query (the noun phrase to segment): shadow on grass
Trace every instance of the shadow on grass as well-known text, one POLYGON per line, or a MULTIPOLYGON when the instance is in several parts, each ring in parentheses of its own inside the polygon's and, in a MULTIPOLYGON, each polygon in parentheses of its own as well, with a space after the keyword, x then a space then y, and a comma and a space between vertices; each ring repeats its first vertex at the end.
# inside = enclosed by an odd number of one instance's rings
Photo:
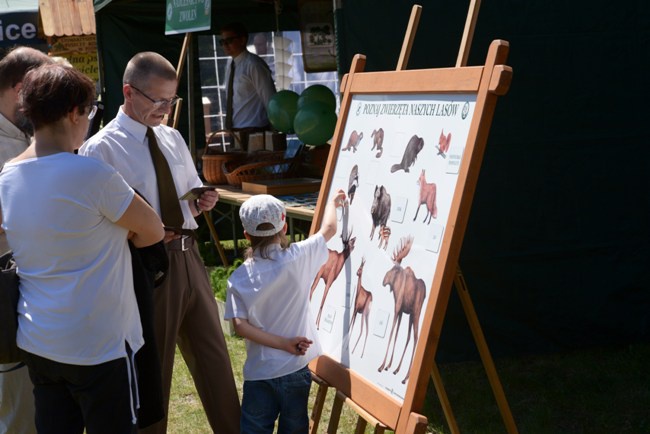
MULTIPOLYGON (((595 349, 565 354, 524 357, 496 360, 497 371, 519 432, 524 433, 650 433, 650 344, 638 344, 619 348, 595 349)), ((481 362, 464 362, 441 365, 440 369, 446 391, 460 431, 464 433, 489 434, 506 432, 486 375, 481 362)), ((448 434, 449 430, 432 383, 430 383, 424 411, 429 419, 431 432, 448 434)))

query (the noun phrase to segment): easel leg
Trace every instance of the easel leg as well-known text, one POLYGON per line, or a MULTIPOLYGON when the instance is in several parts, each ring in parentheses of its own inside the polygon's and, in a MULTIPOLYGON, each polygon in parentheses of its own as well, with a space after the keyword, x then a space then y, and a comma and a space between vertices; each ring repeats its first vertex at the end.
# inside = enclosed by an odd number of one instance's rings
POLYGON ((310 434, 317 434, 320 420, 328 389, 328 384, 323 380, 318 377, 312 373, 312 381, 317 384, 318 388, 315 399, 314 404, 312 408, 310 424, 309 431, 310 434))
POLYGON ((210 216, 210 211, 203 211, 203 215, 205 218, 209 228, 212 237, 221 259, 222 263, 224 267, 228 267, 229 263, 222 245, 221 244, 215 228, 210 216))
POLYGON ((338 427, 344 399, 337 393, 334 398, 333 404, 332 405, 332 409, 327 431, 328 434, 336 434, 338 431, 338 427))
POLYGON ((493 361, 490 353, 470 296, 460 266, 458 266, 456 276, 454 282, 466 316, 486 372, 489 381, 503 420, 508 433, 513 434, 518 433, 515 423, 493 361))
POLYGON ((444 386, 437 364, 434 362, 431 372, 431 377, 433 382, 445 416, 447 423, 452 434, 458 434, 460 433, 447 395, 444 386))

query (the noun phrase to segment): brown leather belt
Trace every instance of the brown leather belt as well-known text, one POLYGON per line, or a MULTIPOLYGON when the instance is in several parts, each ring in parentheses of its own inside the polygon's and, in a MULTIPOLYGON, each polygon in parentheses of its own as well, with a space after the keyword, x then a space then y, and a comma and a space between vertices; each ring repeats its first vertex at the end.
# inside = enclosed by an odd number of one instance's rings
POLYGON ((194 237, 186 235, 181 236, 181 238, 172 240, 165 244, 167 249, 169 250, 186 251, 190 249, 195 242, 194 237))

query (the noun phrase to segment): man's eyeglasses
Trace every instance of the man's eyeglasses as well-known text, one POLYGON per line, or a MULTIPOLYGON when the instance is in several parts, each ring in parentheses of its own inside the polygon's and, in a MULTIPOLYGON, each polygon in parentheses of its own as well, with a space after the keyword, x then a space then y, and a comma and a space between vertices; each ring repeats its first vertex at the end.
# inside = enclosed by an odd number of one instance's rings
POLYGON ((133 85, 129 84, 129 86, 135 90, 150 101, 155 109, 158 109, 164 107, 172 107, 177 104, 181 97, 177 96, 170 99, 164 99, 156 100, 150 97, 142 91, 133 85))
POLYGON ((97 104, 96 102, 89 106, 90 108, 88 115, 88 119, 91 120, 93 119, 97 112, 98 108, 97 104))
POLYGON ((228 45, 232 44, 235 40, 239 38, 239 36, 232 36, 234 37, 229 37, 220 39, 219 42, 219 43, 221 46, 228 45))

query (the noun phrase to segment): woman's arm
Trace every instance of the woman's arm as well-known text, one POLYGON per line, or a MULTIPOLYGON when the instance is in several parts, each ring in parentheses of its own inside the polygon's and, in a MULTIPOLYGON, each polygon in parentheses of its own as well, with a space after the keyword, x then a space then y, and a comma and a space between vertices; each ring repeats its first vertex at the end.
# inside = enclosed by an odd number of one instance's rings
POLYGON ((297 337, 287 338, 266 332, 252 325, 246 319, 234 318, 232 321, 236 332, 239 336, 265 346, 285 351, 294 355, 303 355, 313 342, 305 337, 297 337))
POLYGON ((128 207, 120 219, 115 223, 129 230, 132 234, 130 239, 134 246, 139 248, 152 245, 162 240, 165 235, 162 222, 156 212, 136 193, 133 199, 128 207))

